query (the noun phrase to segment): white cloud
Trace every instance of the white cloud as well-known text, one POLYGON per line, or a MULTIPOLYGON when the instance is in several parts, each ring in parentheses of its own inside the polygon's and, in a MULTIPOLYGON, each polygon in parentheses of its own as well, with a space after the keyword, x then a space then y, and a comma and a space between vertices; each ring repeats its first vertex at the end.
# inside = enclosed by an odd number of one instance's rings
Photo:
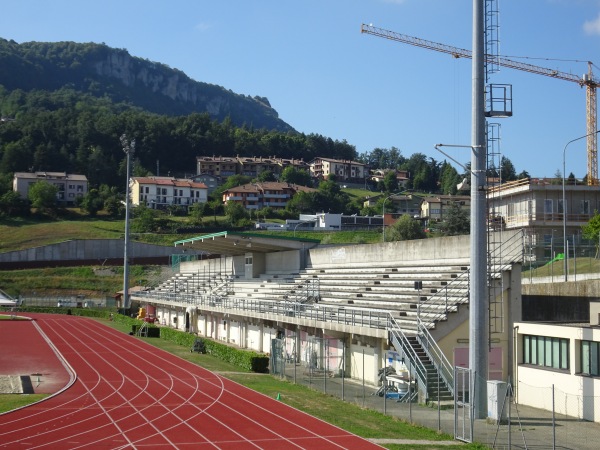
POLYGON ((202 32, 208 31, 212 26, 211 24, 204 22, 199 22, 195 27, 196 30, 202 32))
POLYGON ((591 35, 600 35, 600 14, 593 20, 585 21, 583 25, 583 28, 586 34, 591 35))

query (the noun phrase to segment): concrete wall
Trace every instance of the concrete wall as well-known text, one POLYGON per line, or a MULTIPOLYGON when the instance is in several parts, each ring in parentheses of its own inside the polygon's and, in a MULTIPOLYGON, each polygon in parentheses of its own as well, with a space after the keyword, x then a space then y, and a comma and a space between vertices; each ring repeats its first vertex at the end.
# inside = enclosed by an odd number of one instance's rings
POLYGON ((454 237, 443 238, 443 244, 437 239, 429 239, 373 244, 320 247, 308 250, 307 265, 311 267, 333 267, 343 265, 349 266, 384 265, 392 263, 409 263, 413 265, 420 265, 437 264, 441 261, 445 264, 462 264, 469 259, 469 236, 458 236, 454 237))
MULTIPOLYGON (((73 240, 25 250, 0 253, 0 263, 31 261, 45 261, 98 260, 100 265, 104 259, 123 258, 124 254, 124 240, 116 239, 87 239, 83 240, 73 240)), ((137 242, 131 242, 130 257, 135 258, 144 258, 162 256, 170 256, 174 254, 183 254, 183 249, 169 246, 162 246, 137 242)))
POLYGON ((265 269, 267 274, 276 274, 283 273, 285 274, 298 273, 301 268, 300 263, 301 255, 301 251, 286 251, 266 254, 265 269))
POLYGON ((589 297, 593 300, 600 300, 600 279, 582 279, 578 278, 577 281, 572 281, 564 282, 562 277, 555 277, 554 281, 549 280, 545 283, 536 283, 532 284, 523 282, 522 291, 523 295, 553 296, 560 297, 589 297))

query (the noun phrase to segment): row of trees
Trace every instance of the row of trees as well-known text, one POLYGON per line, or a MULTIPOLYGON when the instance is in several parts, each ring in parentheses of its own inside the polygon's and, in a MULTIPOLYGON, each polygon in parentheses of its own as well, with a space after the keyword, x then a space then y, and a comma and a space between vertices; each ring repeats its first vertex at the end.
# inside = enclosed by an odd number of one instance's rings
POLYGON ((121 186, 124 175, 125 157, 119 143, 119 137, 123 134, 136 141, 135 158, 135 175, 155 174, 177 176, 188 176, 196 173, 196 157, 201 156, 234 156, 238 155, 271 156, 309 160, 322 155, 339 159, 356 159, 355 146, 316 134, 307 135, 295 132, 284 133, 248 127, 235 127, 228 118, 221 122, 211 120, 208 114, 192 114, 185 116, 168 116, 152 114, 124 105, 116 105, 106 99, 99 99, 67 89, 54 92, 38 91, 25 92, 17 90, 9 92, 0 87, 0 113, 4 117, 7 111, 15 111, 14 120, 0 123, 0 174, 8 174, 19 171, 58 171, 86 175, 92 186, 121 186))
MULTIPOLYGON (((54 171, 83 174, 87 176, 91 186, 98 188, 103 184, 121 189, 125 171, 125 156, 119 144, 119 136, 125 133, 131 139, 136 139, 136 151, 134 157, 134 176, 156 175, 189 176, 195 174, 197 156, 272 156, 309 161, 318 156, 363 162, 373 169, 397 169, 406 171, 411 175, 407 188, 425 192, 451 194, 456 193, 456 185, 464 176, 451 165, 417 152, 406 158, 398 148, 378 149, 359 155, 353 145, 315 134, 258 130, 248 127, 236 127, 227 119, 221 122, 211 120, 208 114, 193 114, 175 117, 152 114, 121 104, 115 104, 105 98, 100 99, 65 88, 58 91, 8 91, 0 86, 0 114, 5 117, 9 111, 15 119, 0 124, 0 195, 10 189, 11 174, 18 171, 54 171)), ((506 181, 527 175, 526 171, 517 175, 513 165, 507 158, 503 158, 501 166, 502 178, 506 181)), ((392 191, 394 180, 390 184, 373 188, 392 191)))

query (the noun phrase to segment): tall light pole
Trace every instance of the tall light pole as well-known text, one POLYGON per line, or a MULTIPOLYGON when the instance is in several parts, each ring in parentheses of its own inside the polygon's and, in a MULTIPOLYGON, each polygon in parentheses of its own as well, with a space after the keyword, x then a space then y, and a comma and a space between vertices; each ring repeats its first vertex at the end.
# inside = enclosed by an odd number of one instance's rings
POLYGON ((297 236, 296 235, 296 231, 299 225, 300 226, 301 224, 315 222, 319 219, 315 218, 313 219, 312 219, 300 221, 296 224, 294 228, 293 237, 297 236))
POLYGON ((471 392, 474 418, 485 418, 487 414, 487 388, 489 352, 489 319, 488 315, 489 303, 487 288, 487 280, 486 197, 485 189, 487 156, 486 136, 485 95, 485 54, 484 0, 473 0, 472 73, 472 91, 471 166, 470 263, 471 276, 469 300, 469 366, 472 378, 471 392))
MULTIPOLYGON (((562 186, 563 220, 563 238, 564 256, 563 260, 564 280, 566 283, 568 280, 568 259, 566 226, 567 222, 567 210, 565 189, 566 173, 566 151, 568 146, 572 143, 598 133, 600 132, 600 130, 596 131, 579 137, 567 142, 563 150, 563 167, 562 186)), ((590 177, 594 177, 597 175, 588 173, 587 176, 590 177)))
POLYGON ((126 195, 125 204, 126 208, 125 223, 124 259, 123 299, 123 308, 126 312, 130 308, 129 283, 129 254, 130 216, 130 159, 135 151, 135 140, 129 141, 124 133, 120 138, 121 145, 126 155, 126 162, 127 166, 126 173, 126 195))

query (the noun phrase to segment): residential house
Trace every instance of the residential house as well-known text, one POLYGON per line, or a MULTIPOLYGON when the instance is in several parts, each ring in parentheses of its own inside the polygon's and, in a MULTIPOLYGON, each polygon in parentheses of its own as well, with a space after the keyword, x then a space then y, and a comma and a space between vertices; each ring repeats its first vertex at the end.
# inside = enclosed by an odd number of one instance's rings
POLYGON ((385 169, 376 169, 370 171, 369 177, 372 182, 377 183, 384 181, 385 177, 390 171, 394 171, 396 173, 396 177, 399 186, 403 186, 409 181, 410 177, 409 172, 405 170, 385 169))
POLYGON ((430 227, 436 222, 440 222, 446 219, 448 212, 453 205, 459 205, 461 209, 470 212, 470 196, 456 195, 439 195, 424 198, 421 205, 421 219, 425 220, 430 227))
MULTIPOLYGON (((386 213, 409 214, 411 217, 420 216, 421 212, 422 197, 416 196, 412 194, 400 193, 388 196, 385 202, 385 211, 377 211, 382 213, 380 214, 386 213)), ((369 197, 367 197, 363 203, 363 206, 368 207, 375 206, 384 196, 384 194, 380 194, 369 197)))
POLYGON ((13 179, 13 191, 18 192, 22 198, 28 198, 29 190, 31 186, 39 181, 44 181, 54 185, 58 189, 57 196, 57 200, 60 205, 71 206, 75 205, 77 199, 86 195, 88 191, 88 181, 86 175, 72 174, 68 174, 65 172, 15 172, 13 179))
POLYGON ((301 159, 287 159, 274 157, 240 157, 239 155, 235 157, 205 157, 207 156, 197 157, 197 171, 198 175, 211 175, 219 177, 223 179, 233 175, 243 175, 255 178, 259 176, 261 172, 269 171, 273 173, 276 177, 280 176, 282 172, 286 167, 290 166, 310 172, 310 168, 308 164, 301 159))
POLYGON ((197 157, 197 174, 201 175, 205 174, 212 175, 223 178, 237 174, 237 157, 224 157, 220 156, 206 157, 202 157, 197 157))
POLYGON ((312 177, 320 179, 328 179, 330 175, 334 175, 337 181, 362 182, 369 176, 368 171, 368 166, 362 163, 353 161, 318 157, 310 162, 310 170, 312 177))
POLYGON ((557 252, 551 250, 558 248, 561 254, 564 250, 564 232, 566 231, 569 250, 580 242, 582 226, 587 224, 596 211, 600 211, 600 190, 598 186, 588 186, 581 182, 574 184, 569 179, 564 187, 565 206, 563 202, 563 188, 562 179, 531 178, 504 183, 490 188, 487 193, 490 223, 501 223, 505 230, 523 229, 531 248, 537 248, 532 253, 533 259, 542 258, 546 252, 548 257, 557 252))
POLYGON ((154 209, 163 209, 172 205, 188 208, 195 203, 204 203, 207 201, 208 189, 206 185, 202 183, 198 183, 188 179, 179 179, 171 177, 159 177, 151 176, 149 177, 133 177, 131 185, 131 201, 133 205, 145 204, 154 209))
POLYGON ((197 183, 202 183, 206 185, 208 190, 208 196, 221 184, 221 178, 217 176, 208 174, 200 174, 190 177, 190 180, 197 183))
POLYGON ((223 202, 237 202, 243 205, 247 209, 260 209, 265 207, 269 207, 275 209, 284 209, 287 205, 288 201, 299 191, 308 192, 313 192, 317 190, 303 186, 279 182, 258 182, 256 183, 250 183, 229 189, 223 192, 223 202))

